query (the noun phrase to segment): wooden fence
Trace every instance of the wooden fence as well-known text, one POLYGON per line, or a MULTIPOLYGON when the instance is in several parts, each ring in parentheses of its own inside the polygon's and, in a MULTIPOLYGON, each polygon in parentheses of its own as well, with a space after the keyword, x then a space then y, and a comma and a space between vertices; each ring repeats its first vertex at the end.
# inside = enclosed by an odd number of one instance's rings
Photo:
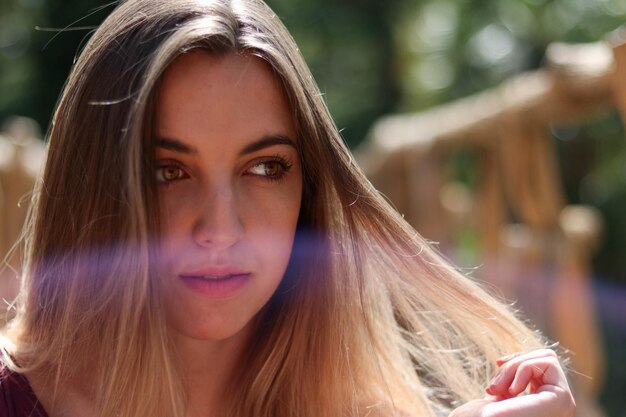
POLYGON ((39 134, 37 124, 29 119, 16 117, 6 122, 3 130, 0 134, 0 303, 0 324, 4 316, 3 312, 11 302, 16 294, 18 286, 16 271, 19 266, 21 254, 19 248, 14 246, 20 235, 30 202, 31 193, 37 176, 42 165, 44 156, 44 149, 43 142, 38 138, 39 134))
POLYGON ((356 157, 374 184, 426 238, 438 242, 443 253, 451 249, 460 230, 469 226, 479 235, 482 267, 476 272, 479 277, 492 285, 507 299, 516 300, 530 319, 571 352, 580 416, 603 415, 595 402, 603 381, 605 366, 602 345, 590 282, 590 258, 601 237, 602 217, 593 207, 568 205, 561 186, 557 159, 549 130, 555 125, 582 121, 612 107, 618 107, 626 121, 626 30, 619 30, 602 42, 578 45, 555 43, 548 48, 544 68, 512 78, 496 88, 420 113, 387 116, 375 123, 366 141, 356 152, 356 157), (447 170, 449 160, 460 151, 473 155, 478 175, 474 189, 449 181, 447 170))

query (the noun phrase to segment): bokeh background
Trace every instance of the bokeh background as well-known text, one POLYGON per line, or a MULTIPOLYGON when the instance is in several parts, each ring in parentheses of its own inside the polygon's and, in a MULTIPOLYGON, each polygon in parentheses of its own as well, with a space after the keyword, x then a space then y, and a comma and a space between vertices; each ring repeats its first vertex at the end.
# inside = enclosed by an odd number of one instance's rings
MULTIPOLYGON (((354 150, 367 139, 373 124, 381 117, 389 114, 418 112, 480 92, 500 84, 520 73, 543 67, 548 46, 556 41, 574 43, 597 42, 626 22, 626 0, 267 0, 292 32, 313 72, 346 142, 354 150)), ((591 283, 606 365, 604 380, 597 399, 607 416, 626 417, 626 400, 623 394, 626 383, 626 320, 623 306, 626 302, 626 140, 619 113, 610 107, 579 122, 551 126, 550 139, 558 154, 559 179, 568 203, 598 208, 604 223, 601 241, 591 261, 592 278, 591 283)), ((0 123, 15 115, 33 118, 45 133, 58 96, 76 55, 92 31, 116 5, 96 0, 0 0, 0 123)), ((461 151, 450 163, 460 182, 472 185, 478 167, 461 151)), ((467 236, 459 241, 465 255, 459 262, 480 268, 479 249, 473 247, 473 238, 467 236)))

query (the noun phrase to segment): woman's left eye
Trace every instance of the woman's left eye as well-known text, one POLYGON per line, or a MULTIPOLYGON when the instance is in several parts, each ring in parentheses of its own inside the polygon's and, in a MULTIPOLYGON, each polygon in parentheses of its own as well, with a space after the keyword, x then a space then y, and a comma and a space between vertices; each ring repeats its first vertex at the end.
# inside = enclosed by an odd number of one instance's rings
POLYGON ((273 159, 260 162, 251 167, 247 172, 252 175, 263 177, 269 180, 278 180, 282 179, 292 166, 285 161, 281 160, 273 159))
POLYGON ((156 175, 157 182, 164 184, 172 183, 173 182, 185 178, 186 174, 184 170, 178 166, 174 164, 166 164, 157 168, 156 175))

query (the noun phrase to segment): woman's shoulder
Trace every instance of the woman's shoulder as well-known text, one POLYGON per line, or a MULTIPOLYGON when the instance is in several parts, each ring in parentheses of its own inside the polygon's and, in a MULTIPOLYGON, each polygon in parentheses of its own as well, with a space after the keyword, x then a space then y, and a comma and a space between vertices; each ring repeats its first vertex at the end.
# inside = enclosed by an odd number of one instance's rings
POLYGON ((0 358, 0 416, 5 417, 48 417, 36 397, 27 379, 22 375, 10 370, 0 358))

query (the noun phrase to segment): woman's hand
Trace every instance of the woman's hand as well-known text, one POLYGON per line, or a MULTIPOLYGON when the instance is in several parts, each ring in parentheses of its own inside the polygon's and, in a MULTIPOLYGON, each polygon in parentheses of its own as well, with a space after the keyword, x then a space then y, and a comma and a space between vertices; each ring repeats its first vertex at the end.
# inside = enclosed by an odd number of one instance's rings
POLYGON ((488 396, 483 399, 471 401, 454 410, 449 417, 570 417, 574 415, 575 403, 562 368, 554 351, 547 349, 543 349, 528 353, 511 355, 500 359, 497 363, 500 369, 489 385, 486 390, 488 396), (519 395, 524 392, 528 387, 528 395, 519 395))

